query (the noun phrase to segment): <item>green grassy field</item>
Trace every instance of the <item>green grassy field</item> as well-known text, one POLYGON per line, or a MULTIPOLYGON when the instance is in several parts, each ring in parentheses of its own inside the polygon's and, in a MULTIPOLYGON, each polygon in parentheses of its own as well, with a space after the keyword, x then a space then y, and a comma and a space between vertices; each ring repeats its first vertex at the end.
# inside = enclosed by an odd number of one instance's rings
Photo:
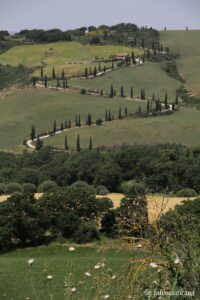
MULTIPOLYGON (((8 64, 16 66, 22 64, 28 67, 34 67, 38 66, 45 65, 44 72, 45 73, 50 76, 52 73, 52 68, 55 67, 56 71, 59 75, 64 68, 65 74, 76 74, 83 71, 85 67, 92 65, 86 61, 94 59, 96 57, 103 58, 101 57, 107 58, 118 53, 130 53, 134 50, 136 55, 142 53, 142 50, 123 46, 117 46, 111 45, 105 46, 87 45, 83 45, 77 42, 58 42, 56 43, 29 45, 17 46, 13 47, 1 55, 0 56, 0 63, 4 64, 8 64)), ((34 74, 40 74, 38 71, 34 74)))
MULTIPOLYGON (((12 299, 17 300, 28 299, 41 299, 68 300, 69 298, 64 295, 66 281, 69 285, 69 288, 76 287, 77 289, 77 294, 72 298, 77 300, 81 296, 88 300, 93 299, 91 289, 94 276, 100 274, 102 279, 102 274, 107 268, 111 268, 110 277, 114 274, 118 275, 127 264, 128 259, 132 255, 130 251, 110 250, 106 252, 101 252, 93 246, 78 246, 74 252, 70 252, 68 249, 68 245, 52 245, 50 246, 43 246, 35 248, 30 248, 19 250, 4 254, 0 256, 0 299, 12 299), (51 283, 53 298, 50 297, 50 289, 49 284, 46 279, 46 275, 52 275, 53 279, 51 283), (97 263, 101 263, 105 261, 106 266, 104 270, 95 270, 94 267, 97 263), (26 261, 33 258, 35 261, 31 268, 26 261), (87 278, 83 273, 90 271, 92 275, 91 278, 87 278), (86 296, 86 290, 89 286, 89 292, 86 296), (73 274, 69 284, 70 273, 73 274), (34 288, 36 294, 38 298, 35 297, 34 292, 34 288), (81 279, 84 283, 80 283, 81 279), (87 299, 87 295, 91 295, 87 299)), ((111 290, 105 286, 101 294, 112 294, 111 290)))
POLYGON ((164 46, 168 46, 171 50, 180 54, 180 59, 177 60, 177 64, 179 68, 179 72, 186 82, 185 84, 187 88, 191 89, 193 94, 200 96, 200 84, 199 86, 200 78, 200 54, 199 56, 200 50, 200 30, 192 30, 186 31, 164 31, 160 32, 161 37, 161 41, 164 46))
POLYGON ((131 118, 124 120, 119 120, 100 126, 96 126, 89 128, 82 128, 63 133, 57 136, 45 139, 45 144, 52 145, 62 148, 64 147, 64 137, 67 133, 69 147, 75 148, 77 135, 79 132, 82 148, 87 148, 89 144, 89 138, 92 137, 94 147, 99 146, 109 146, 125 144, 145 144, 180 143, 187 146, 196 147, 200 147, 200 111, 193 108, 187 108, 181 107, 180 111, 173 114, 174 115, 149 118, 131 118))
MULTIPOLYGON (((105 117, 105 110, 110 109, 112 114, 118 114, 119 108, 121 107, 123 111, 126 106, 130 112, 138 110, 139 103, 133 100, 117 99, 113 99, 91 96, 76 94, 68 94, 65 92, 61 92, 41 89, 26 89, 24 90, 18 90, 14 93, 0 100, 0 111, 1 115, 0 124, 0 150, 10 150, 19 151, 23 149, 22 143, 25 138, 29 138, 31 125, 34 124, 38 133, 46 131, 52 130, 54 120, 56 120, 58 126, 67 119, 67 120, 71 119, 72 125, 74 122, 75 114, 81 114, 82 123, 84 123, 89 111, 92 115, 93 120, 105 117)), ((140 104, 146 107, 145 101, 140 104)))
POLYGON ((160 69, 159 64, 153 63, 146 63, 141 66, 119 69, 117 69, 100 78, 91 79, 85 80, 71 80, 70 84, 81 87, 90 88, 98 88, 109 91, 112 83, 118 94, 120 94, 121 85, 123 85, 125 90, 126 95, 130 96, 130 87, 133 86, 133 94, 136 96, 140 96, 140 92, 141 88, 146 88, 146 97, 152 97, 153 91, 156 96, 163 100, 166 92, 168 92, 168 96, 174 101, 175 95, 175 91, 179 88, 181 84, 179 81, 172 78, 167 75, 164 71, 160 69))

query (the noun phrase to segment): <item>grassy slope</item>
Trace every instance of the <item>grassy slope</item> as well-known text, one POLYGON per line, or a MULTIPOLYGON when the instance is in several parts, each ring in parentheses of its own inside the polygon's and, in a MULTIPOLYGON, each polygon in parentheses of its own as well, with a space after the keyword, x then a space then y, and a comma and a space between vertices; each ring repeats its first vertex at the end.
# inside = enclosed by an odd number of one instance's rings
POLYGON ((48 66, 43 70, 47 75, 51 75, 53 66, 55 67, 56 71, 60 73, 64 69, 66 74, 70 74, 79 71, 83 71, 85 64, 72 64, 85 60, 90 60, 96 57, 108 57, 115 54, 120 53, 130 53, 134 50, 136 53, 141 53, 141 50, 131 48, 123 46, 114 46, 110 45, 106 46, 84 45, 77 42, 59 42, 55 43, 33 45, 29 45, 17 46, 10 49, 6 52, 0 56, 0 63, 5 64, 10 64, 16 66, 19 64, 22 64, 28 67, 40 66, 44 64, 48 66))
MULTIPOLYGON (((0 299, 4 299, 3 294, 7 295, 6 299, 22 300, 28 297, 33 300, 33 291, 31 285, 31 275, 33 279, 33 284, 40 299, 50 299, 48 284, 46 290, 44 288, 44 283, 43 279, 48 275, 53 275, 52 290, 55 300, 65 299, 64 294, 65 289, 64 288, 65 277, 69 276, 70 268, 71 264, 73 264, 73 272, 72 287, 76 287, 78 291, 78 295, 80 295, 81 286, 78 281, 85 279, 84 272, 91 271, 92 275, 94 275, 94 265, 101 261, 104 257, 114 273, 118 274, 122 265, 126 264, 126 260, 130 257, 130 253, 123 251, 110 251, 105 253, 101 253, 94 248, 90 247, 78 247, 75 252, 69 252, 68 247, 60 245, 44 247, 30 248, 18 250, 0 256, 0 283, 0 299), (35 262, 30 273, 30 268, 27 264, 27 259, 34 258, 35 262), (46 298, 41 298, 42 290, 45 297, 46 298), (44 268, 48 269, 46 273, 44 273, 44 268)), ((87 279, 90 285, 91 285, 91 279, 87 279)))
POLYGON ((190 89, 192 89, 192 92, 200 97, 200 84, 199 86, 200 78, 200 54, 199 56, 200 50, 200 30, 191 30, 187 31, 166 31, 161 32, 161 41, 164 46, 168 46, 171 50, 180 54, 182 56, 177 60, 177 64, 179 68, 180 73, 186 82, 186 86, 190 89))
POLYGON ((168 76, 164 71, 160 69, 159 64, 151 63, 146 63, 142 66, 120 69, 116 70, 110 73, 105 76, 91 80, 85 80, 71 81, 71 84, 78 86, 90 88, 100 88, 109 91, 112 83, 117 92, 119 95, 121 85, 123 85, 127 95, 130 95, 130 87, 132 86, 134 90, 134 95, 139 97, 141 88, 146 88, 146 97, 152 97, 152 93, 155 92, 156 97, 163 99, 166 92, 168 92, 169 98, 171 97, 174 101, 175 95, 175 90, 181 86, 180 82, 168 76))
POLYGON ((30 130, 32 124, 35 124, 38 133, 45 131, 52 130, 54 120, 56 120, 58 126, 67 119, 74 122, 75 113, 80 113, 83 124, 87 115, 90 111, 94 120, 98 118, 104 118, 105 114, 105 109, 111 109, 112 113, 117 114, 120 107, 124 108, 127 107, 131 111, 138 109, 138 103, 130 100, 118 99, 112 99, 76 94, 69 94, 62 92, 53 92, 50 90, 33 90, 21 90, 0 100, 0 111, 1 115, 0 122, 0 150, 19 150, 22 142, 24 138, 29 138, 30 130))
MULTIPOLYGON (((182 107, 180 111, 172 115, 150 118, 139 118, 123 120, 117 120, 99 127, 86 128, 82 128, 67 132, 69 146, 74 147, 76 144, 76 137, 79 132, 81 140, 81 145, 83 148, 88 147, 90 135, 92 137, 94 146, 103 146, 101 145, 109 146, 118 145, 123 143, 128 144, 149 144, 172 143, 181 143, 185 145, 193 147, 200 146, 200 112, 194 108, 184 108, 182 107)), ((45 144, 48 144, 63 147, 64 141, 64 133, 62 134, 45 140, 45 144)))

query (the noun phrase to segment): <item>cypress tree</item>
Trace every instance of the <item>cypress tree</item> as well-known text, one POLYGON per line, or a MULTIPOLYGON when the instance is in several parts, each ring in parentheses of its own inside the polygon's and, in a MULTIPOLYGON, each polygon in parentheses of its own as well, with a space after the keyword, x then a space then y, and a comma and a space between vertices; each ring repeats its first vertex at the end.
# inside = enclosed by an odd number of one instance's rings
POLYGON ((141 99, 144 100, 145 100, 146 96, 145 95, 145 89, 143 88, 141 88, 141 99))
POLYGON ((125 111, 125 117, 129 116, 128 115, 128 110, 126 106, 125 111))
POLYGON ((105 121, 108 121, 108 112, 106 108, 105 115, 105 121))
POLYGON ((97 73, 97 70, 96 65, 93 72, 93 76, 96 77, 97 73))
POLYGON ((31 134, 30 134, 32 142, 35 138, 35 128, 32 124, 31 129, 31 134))
POLYGON ((113 85, 111 85, 110 92, 110 96, 111 98, 114 97, 114 90, 113 85))
POLYGON ((78 117, 76 113, 75 118, 75 127, 78 127, 78 117))
POLYGON ((100 94, 103 98, 104 92, 103 94, 103 89, 101 89, 100 94))
POLYGON ((62 132, 64 130, 64 126, 62 122, 61 124, 60 129, 62 132))
POLYGON ((133 98, 133 88, 131 86, 130 97, 133 98))
POLYGON ((56 126, 56 121, 54 121, 53 128, 53 133, 55 134, 57 129, 56 126))
POLYGON ((124 90, 123 86, 121 86, 120 95, 122 97, 124 97, 124 90))
POLYGON ((68 126, 67 121, 68 120, 65 120, 64 125, 65 130, 68 126))
POLYGON ((168 106, 168 96, 166 91, 165 98, 165 107, 167 110, 168 106))
POLYGON ((65 73, 63 69, 62 72, 61 79, 64 80, 65 78, 65 73))
POLYGON ((63 89, 67 88, 66 87, 65 81, 63 81, 63 89))
POLYGON ((99 67, 98 68, 100 73, 102 71, 101 67, 101 63, 99 61, 99 67))
POLYGON ((108 116, 108 121, 111 121, 112 119, 111 115, 111 111, 109 109, 108 116))
POLYGON ((43 80, 43 75, 44 77, 43 72, 43 66, 41 66, 41 80, 43 80))
POLYGON ((36 82, 36 80, 35 75, 32 79, 32 85, 35 86, 36 82))
POLYGON ((69 120, 68 127, 69 128, 71 128, 71 120, 69 120))
POLYGON ((147 112, 151 111, 150 110, 150 103, 148 99, 147 104, 147 112))
POLYGON ((68 150, 68 144, 67 135, 65 135, 64 145, 64 149, 67 150, 68 150))
POLYGON ((46 88, 48 83, 47 80, 47 76, 45 75, 44 80, 44 84, 46 88))
POLYGON ((57 87, 60 87, 60 80, 58 76, 57 81, 57 87))
POLYGON ((78 126, 81 127, 81 118, 79 113, 78 120, 78 126))
POLYGON ((92 118, 90 112, 88 115, 87 121, 87 125, 90 126, 92 125, 92 118))
POLYGON ((152 100, 155 101, 155 96, 154 91, 152 95, 152 100))
POLYGON ((78 133, 77 139, 76 148, 77 152, 80 152, 81 149, 80 144, 80 137, 78 133))
POLYGON ((107 70, 106 66, 105 65, 104 68, 104 74, 107 70))
POLYGON ((92 139, 90 135, 89 146, 89 150, 92 150, 92 139))
POLYGON ((55 79, 56 78, 55 71, 54 67, 53 66, 52 75, 52 79, 55 79))
POLYGON ((43 146, 43 142, 44 141, 40 140, 39 135, 38 135, 35 148, 37 151, 41 150, 41 149, 43 146))
POLYGON ((65 87, 68 88, 69 87, 68 84, 68 79, 66 77, 65 83, 65 87))
POLYGON ((118 118, 121 119, 122 119, 121 106, 119 109, 118 118))
POLYGON ((87 79, 88 75, 88 69, 89 68, 85 67, 85 76, 87 79))
POLYGON ((176 95, 175 102, 176 105, 178 105, 178 95, 176 95))
POLYGON ((91 66, 89 70, 89 75, 92 76, 92 71, 91 66))

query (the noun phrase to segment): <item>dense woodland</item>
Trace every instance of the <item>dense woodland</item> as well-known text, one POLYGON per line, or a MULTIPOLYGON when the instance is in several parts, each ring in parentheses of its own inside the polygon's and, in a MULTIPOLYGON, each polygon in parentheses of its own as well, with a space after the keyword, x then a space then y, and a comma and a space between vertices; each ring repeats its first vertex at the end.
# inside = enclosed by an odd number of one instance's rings
POLYGON ((113 192, 122 192, 121 183, 132 180, 143 185, 148 192, 158 192, 175 193, 181 189, 186 188, 194 189, 196 192, 200 192, 200 154, 199 149, 193 150, 180 145, 172 145, 142 146, 137 145, 135 146, 123 146, 118 148, 106 149, 84 150, 76 153, 60 152, 55 152, 49 147, 45 147, 38 152, 30 153, 26 152, 22 155, 14 156, 16 155, 0 152, 0 171, 1 193, 4 193, 7 183, 17 183, 21 185, 29 183, 33 184, 36 191, 40 185, 46 181, 51 181, 56 185, 62 187, 68 186, 78 181, 84 181, 90 185, 92 185, 96 188, 99 186, 105 186, 108 191, 113 192))

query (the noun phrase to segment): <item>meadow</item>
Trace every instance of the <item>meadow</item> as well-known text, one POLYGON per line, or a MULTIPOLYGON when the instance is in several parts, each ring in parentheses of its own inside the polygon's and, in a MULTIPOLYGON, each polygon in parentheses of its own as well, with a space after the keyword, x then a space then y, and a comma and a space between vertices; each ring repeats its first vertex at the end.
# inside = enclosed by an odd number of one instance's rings
POLYGON ((200 50, 200 30, 176 31, 172 31, 161 31, 160 34, 161 41, 164 46, 168 46, 172 51, 180 54, 180 58, 176 60, 179 70, 179 72, 185 81, 185 86, 190 89, 193 95, 200 96, 200 88, 199 84, 200 76, 200 58, 199 54, 200 50))
MULTIPOLYGON (((70 252, 68 247, 73 245, 65 244, 50 245, 32 248, 20 249, 0 255, 0 299, 12 299, 16 300, 29 299, 52 299, 57 300, 66 299, 82 299, 88 296, 88 299, 93 299, 92 294, 97 291, 92 290, 94 276, 100 276, 101 281, 103 273, 106 277, 107 268, 110 268, 110 282, 113 275, 119 276, 123 269, 126 265, 127 261, 132 255, 130 251, 120 250, 115 249, 107 251, 101 250, 101 245, 95 244, 84 246, 76 246, 75 252, 70 252), (74 287, 77 289, 77 293, 69 297, 65 296, 65 292, 74 287), (105 263, 105 268, 101 270, 95 270, 93 267, 99 263, 105 263), (35 260, 33 265, 29 266, 27 261, 32 258, 35 260), (45 278, 49 275, 53 276, 51 283, 45 278), (91 272, 91 278, 84 275, 85 272, 91 272), (52 292, 53 297, 49 296, 52 292), (87 295, 85 290, 88 290, 87 295)), ((112 294, 112 291, 116 286, 114 279, 112 288, 105 286, 100 292, 102 296, 106 294, 112 294)), ((137 250, 135 256, 140 256, 137 250)))
MULTIPOLYGON (((37 133, 52 130, 54 121, 56 120, 58 128, 63 121, 71 119, 72 126, 75 120, 75 114, 81 114, 81 120, 83 124, 85 124, 86 116, 91 112, 93 121, 99 118, 105 118, 105 111, 110 109, 112 114, 117 115, 120 107, 122 108, 122 112, 127 107, 130 112, 135 112, 139 106, 138 102, 132 100, 118 99, 111 99, 107 98, 76 94, 69 94, 66 92, 61 92, 42 89, 43 90, 31 88, 32 89, 17 90, 11 94, 1 99, 0 104, 1 119, 0 122, 0 149, 5 150, 22 151, 23 148, 22 143, 24 139, 30 138, 30 129, 32 124, 35 124, 37 133)), ((139 103, 146 108, 146 101, 139 103)))
MULTIPOLYGON (((58 42, 54 43, 31 45, 27 45, 17 46, 13 47, 1 55, 0 56, 0 63, 5 64, 9 64, 15 66, 22 64, 27 67, 33 67, 44 66, 44 74, 51 76, 52 74, 52 68, 55 67, 57 73, 61 74, 62 70, 64 70, 66 75, 70 75, 79 73, 84 71, 85 66, 91 67, 90 66, 94 67, 91 61, 97 58, 108 58, 119 53, 130 53, 134 51, 136 55, 142 54, 142 50, 136 48, 132 48, 124 46, 116 45, 108 45, 103 46, 89 45, 83 45, 77 42, 58 42)), ((40 71, 36 71, 34 75, 40 75, 40 71)))
POLYGON ((171 115, 145 118, 130 118, 123 120, 116 120, 101 126, 94 126, 90 128, 78 128, 44 140, 45 145, 52 145, 63 149, 64 145, 64 137, 67 133, 68 143, 69 147, 73 148, 76 143, 76 139, 78 134, 80 135, 81 145, 82 148, 87 148, 89 144, 89 138, 92 137, 93 145, 95 147, 106 146, 110 147, 125 144, 152 144, 173 143, 182 144, 191 147, 200 147, 200 141, 198 137, 200 137, 200 112, 194 108, 190 108, 180 107, 180 110, 171 115))
POLYGON ((170 77, 162 70, 160 68, 159 64, 145 62, 145 64, 140 66, 132 67, 128 67, 114 70, 106 75, 98 78, 92 79, 71 80, 70 84, 80 87, 94 89, 99 88, 109 92, 111 83, 119 96, 120 92, 120 89, 123 85, 126 96, 130 96, 130 91, 131 85, 133 88, 133 94, 139 98, 140 94, 141 88, 145 88, 146 92, 146 97, 151 98, 154 91, 156 97, 158 97, 162 100, 164 100, 165 94, 167 91, 169 100, 174 101, 175 97, 176 91, 181 85, 179 81, 174 79, 170 77))

